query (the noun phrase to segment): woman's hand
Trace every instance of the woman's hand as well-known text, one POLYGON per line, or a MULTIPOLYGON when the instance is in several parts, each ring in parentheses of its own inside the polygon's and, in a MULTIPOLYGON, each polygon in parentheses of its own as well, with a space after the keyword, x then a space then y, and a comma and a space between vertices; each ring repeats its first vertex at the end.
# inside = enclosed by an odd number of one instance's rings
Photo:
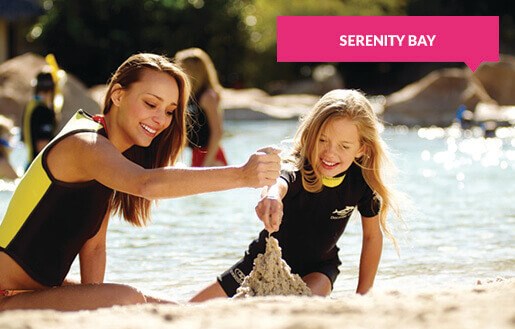
POLYGON ((253 187, 258 187, 269 186, 275 183, 280 173, 280 159, 279 155, 280 150, 271 147, 267 147, 259 150, 250 156, 248 161, 242 167, 244 178, 247 182, 246 186, 253 187))

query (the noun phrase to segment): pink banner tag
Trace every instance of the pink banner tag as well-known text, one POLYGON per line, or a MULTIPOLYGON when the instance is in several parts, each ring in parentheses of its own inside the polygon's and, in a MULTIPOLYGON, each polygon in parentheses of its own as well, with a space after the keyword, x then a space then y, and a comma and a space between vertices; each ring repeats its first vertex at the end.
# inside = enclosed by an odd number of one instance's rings
POLYGON ((277 62, 464 62, 474 72, 482 62, 499 62, 499 16, 277 16, 277 62))

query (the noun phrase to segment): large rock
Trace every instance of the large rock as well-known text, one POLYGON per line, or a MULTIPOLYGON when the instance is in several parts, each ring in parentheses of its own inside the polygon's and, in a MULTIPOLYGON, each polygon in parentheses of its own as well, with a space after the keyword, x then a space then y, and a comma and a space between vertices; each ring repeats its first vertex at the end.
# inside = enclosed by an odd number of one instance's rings
MULTIPOLYGON (((10 117, 16 125, 20 126, 23 109, 33 95, 33 89, 31 82, 37 74, 46 64, 44 58, 38 55, 30 53, 16 57, 5 62, 0 65, 0 113, 10 117)), ((70 74, 67 74, 67 79, 64 85, 63 90, 64 101, 61 116, 61 126, 79 109, 81 108, 91 113, 99 113, 99 105, 89 96, 87 88, 76 78, 70 74)))
POLYGON ((479 67, 473 75, 480 81, 484 88, 492 98, 496 100, 499 105, 515 105, 515 57, 508 55, 501 55, 499 62, 489 63, 491 62, 484 63, 479 67))
POLYGON ((224 89, 222 96, 221 106, 224 111, 224 118, 231 120, 254 120, 277 119, 296 119, 311 109, 314 104, 318 101, 319 96, 311 95, 283 95, 271 96, 259 89, 252 88, 250 89, 224 89))
POLYGON ((313 68, 309 78, 291 82, 279 81, 275 81, 269 84, 267 89, 270 93, 275 95, 280 94, 294 94, 322 95, 334 89, 340 89, 344 88, 344 81, 342 76, 335 66, 331 64, 321 64, 313 68))
POLYGON ((387 96, 386 101, 384 115, 384 119, 387 123, 396 124, 402 124, 410 126, 417 125, 430 126, 428 125, 447 126, 452 123, 458 106, 462 104, 466 105, 468 109, 474 109, 478 102, 491 103, 495 103, 482 86, 478 79, 475 79, 468 68, 464 69, 453 68, 434 71, 422 79, 405 87, 399 91, 387 96))
MULTIPOLYGON (((310 95, 287 95, 271 96, 262 90, 254 88, 248 89, 223 89, 221 97, 221 107, 224 113, 224 119, 231 120, 258 120, 281 119, 296 119, 301 115, 308 111, 318 100, 320 96, 310 95)), ((90 97, 96 100, 99 106, 103 106, 104 97, 107 90, 107 85, 98 85, 89 89, 90 97)))

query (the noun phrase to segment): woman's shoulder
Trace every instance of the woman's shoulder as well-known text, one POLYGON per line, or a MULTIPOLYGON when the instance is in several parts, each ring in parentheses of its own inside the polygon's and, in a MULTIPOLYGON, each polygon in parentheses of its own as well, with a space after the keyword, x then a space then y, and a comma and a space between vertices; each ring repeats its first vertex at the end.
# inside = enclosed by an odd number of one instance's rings
POLYGON ((200 95, 199 102, 202 107, 206 107, 210 105, 216 105, 216 108, 221 100, 221 96, 218 92, 211 88, 208 88, 200 95))

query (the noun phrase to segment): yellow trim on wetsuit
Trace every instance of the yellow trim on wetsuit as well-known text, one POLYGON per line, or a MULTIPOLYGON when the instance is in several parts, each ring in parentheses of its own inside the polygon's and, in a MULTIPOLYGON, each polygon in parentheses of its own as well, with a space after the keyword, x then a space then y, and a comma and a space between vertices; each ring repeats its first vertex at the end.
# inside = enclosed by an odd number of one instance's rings
POLYGON ((46 192, 51 183, 49 178, 43 168, 42 163, 42 157, 38 155, 31 166, 31 174, 24 176, 13 195, 10 204, 19 205, 15 207, 9 207, 6 213, 3 221, 0 226, 0 247, 6 248, 21 228, 38 203, 46 192))
POLYGON ((324 186, 332 188, 339 186, 343 181, 345 177, 345 175, 341 176, 333 177, 327 177, 323 176, 322 178, 322 182, 324 186))
POLYGON ((103 127, 102 125, 86 117, 83 111, 78 111, 53 141, 46 146, 38 155, 34 160, 20 182, 11 200, 3 220, 0 224, 0 247, 5 248, 13 239, 45 194, 52 183, 42 164, 43 155, 46 149, 52 145, 64 135, 72 131, 80 129, 88 129, 97 130, 103 127))

